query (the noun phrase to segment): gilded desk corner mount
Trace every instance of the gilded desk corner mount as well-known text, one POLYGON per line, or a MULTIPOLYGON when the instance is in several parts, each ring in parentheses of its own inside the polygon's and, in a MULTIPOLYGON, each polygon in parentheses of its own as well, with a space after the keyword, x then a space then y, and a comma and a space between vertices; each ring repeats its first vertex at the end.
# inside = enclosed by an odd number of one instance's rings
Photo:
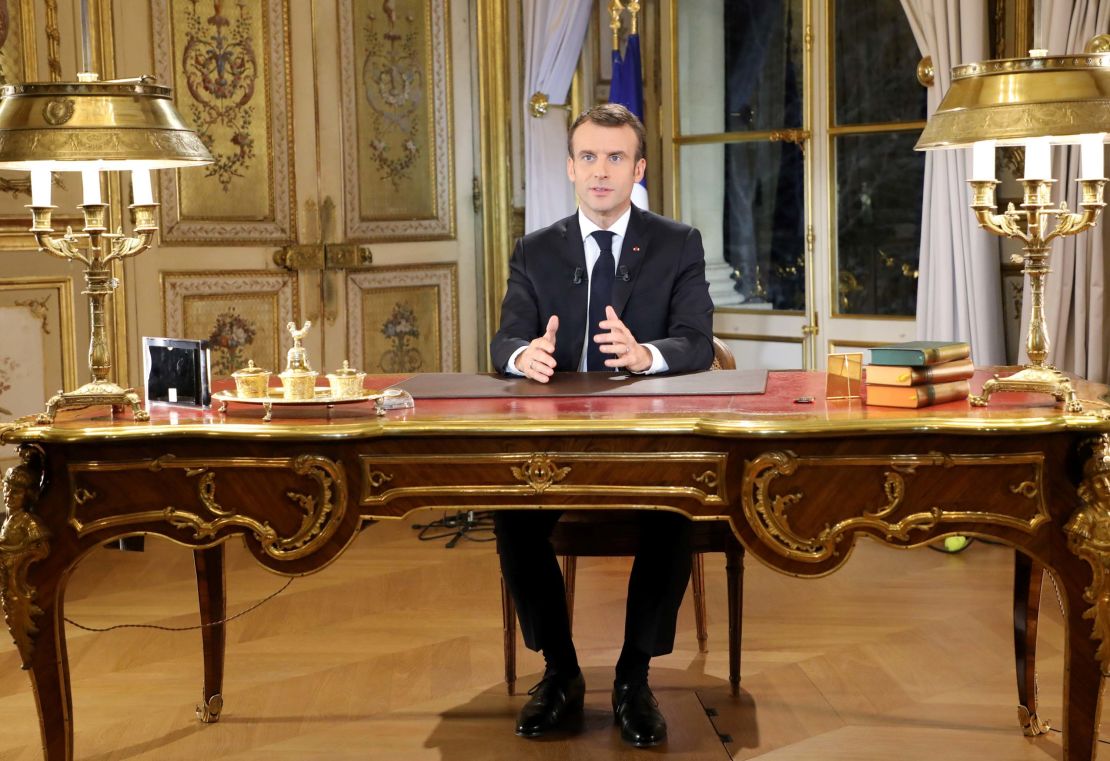
POLYGON ((1070 549, 1091 566, 1093 575, 1092 582, 1084 591, 1084 600, 1091 605, 1082 616, 1093 621, 1093 637, 1101 640, 1096 655, 1104 676, 1110 675, 1110 434, 1103 434, 1091 440, 1091 453, 1083 466, 1083 476, 1077 491, 1082 502, 1065 527, 1070 549))
POLYGON ((7 470, 3 480, 3 500, 6 513, 0 529, 0 602, 9 631, 20 655, 23 668, 29 669, 37 628, 33 620, 43 612, 35 602, 36 589, 27 582, 28 570, 31 564, 45 558, 49 552, 48 534, 30 511, 37 501, 41 485, 41 470, 36 461, 37 448, 25 447, 21 449, 22 463, 7 470))

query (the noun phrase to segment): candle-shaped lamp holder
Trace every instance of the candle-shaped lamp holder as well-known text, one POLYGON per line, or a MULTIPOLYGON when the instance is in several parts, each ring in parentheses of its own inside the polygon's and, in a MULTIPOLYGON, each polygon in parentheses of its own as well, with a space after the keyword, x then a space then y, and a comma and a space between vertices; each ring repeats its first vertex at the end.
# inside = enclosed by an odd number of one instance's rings
MULTIPOLYGON (((21 83, 0 85, 0 168, 32 172, 31 232, 42 252, 83 265, 90 320, 89 381, 75 390, 60 391, 50 399, 36 422, 50 425, 59 409, 109 404, 115 410, 130 407, 135 420, 150 419, 136 392, 114 381, 107 301, 118 286, 116 263, 147 250, 155 239, 157 205, 152 199, 149 170, 205 165, 213 159, 196 132, 185 125, 173 104, 170 89, 156 84, 151 77, 101 82, 95 73, 81 72, 76 82, 21 83), (84 227, 79 233, 68 227, 63 234, 56 236, 51 221, 50 176, 50 172, 82 173, 84 227), (102 201, 101 177, 103 172, 130 172, 135 198, 130 208, 131 234, 109 230, 109 204, 102 201)), ((116 371, 116 380, 126 377, 126 372, 116 371)))
POLYGON ((1050 345, 1044 305, 1046 278, 1049 272, 1049 247, 1054 240, 1092 229, 1102 212, 1105 179, 1104 144, 1108 135, 1106 114, 1110 104, 1110 55, 1092 49, 1081 55, 1048 56, 1045 51, 1030 51, 1030 57, 968 63, 952 67, 950 85, 917 141, 916 150, 971 149, 971 208, 979 225, 995 235, 1023 241, 1023 254, 1013 256, 1030 284, 1029 323, 1024 343, 1029 362, 1012 374, 987 380, 980 394, 969 397, 972 405, 986 406, 993 393, 1004 391, 1051 394, 1069 413, 1083 411, 1069 377, 1047 363, 1050 345), (993 161, 995 146, 1025 146, 1025 157, 1020 208, 1011 202, 1003 211, 997 210, 995 192, 998 184, 993 161), (1065 202, 1053 207, 1052 146, 1077 144, 1081 147, 1078 208, 1073 212, 1065 202))
POLYGON ((1106 178, 1078 179, 1081 190, 1080 212, 1071 212, 1064 202, 1057 208, 1051 208, 1051 191, 1054 180, 1023 179, 1023 201, 1019 210, 1011 202, 1005 211, 996 214, 995 191, 998 181, 970 179, 972 194, 971 208, 980 226, 998 236, 1018 239, 1024 242, 1023 254, 1012 256, 1015 263, 1023 263, 1023 272, 1030 284, 1030 317, 1026 345, 1029 363, 1015 374, 986 380, 981 394, 970 396, 971 405, 986 406, 991 395, 1000 391, 1017 391, 1051 394, 1058 401, 1062 401, 1066 412, 1079 412, 1083 409, 1067 376, 1046 363, 1049 341, 1043 304, 1045 280, 1049 270, 1048 261, 1051 241, 1056 238, 1080 233, 1094 226, 1105 205, 1103 197, 1106 178), (1050 232, 1047 228, 1054 217, 1056 221, 1050 232))
POLYGON ((109 233, 105 223, 108 205, 104 203, 81 204, 85 222, 83 232, 76 233, 69 228, 63 236, 55 237, 51 222, 52 206, 30 206, 34 223, 30 229, 41 251, 62 259, 83 264, 89 307, 90 324, 89 365, 92 380, 77 389, 59 392, 48 400, 46 410, 37 416, 36 422, 43 424, 52 423, 58 410, 69 407, 85 407, 93 405, 112 405, 114 409, 130 406, 135 420, 149 420, 149 415, 134 389, 122 387, 110 380, 112 361, 105 309, 107 298, 118 288, 118 281, 112 274, 113 263, 145 251, 151 244, 158 228, 155 222, 157 203, 131 205, 132 235, 125 235, 120 231, 109 233))

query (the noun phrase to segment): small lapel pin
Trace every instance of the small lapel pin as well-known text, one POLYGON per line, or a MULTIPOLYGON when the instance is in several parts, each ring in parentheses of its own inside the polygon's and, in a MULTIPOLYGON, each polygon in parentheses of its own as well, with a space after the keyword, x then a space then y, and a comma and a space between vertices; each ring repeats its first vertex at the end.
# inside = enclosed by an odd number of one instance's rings
POLYGON ((632 252, 636 253, 640 252, 640 246, 638 245, 634 245, 631 250, 632 252))

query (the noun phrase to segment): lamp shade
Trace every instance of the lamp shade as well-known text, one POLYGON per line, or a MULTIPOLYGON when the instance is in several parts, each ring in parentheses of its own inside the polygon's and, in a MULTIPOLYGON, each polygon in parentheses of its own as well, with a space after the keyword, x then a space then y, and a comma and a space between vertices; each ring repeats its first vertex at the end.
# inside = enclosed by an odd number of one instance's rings
POLYGON ((1030 138, 1049 137, 1056 143, 1078 143, 1079 136, 1107 132, 1110 127, 1110 54, 1055 56, 992 60, 953 67, 951 84, 937 110, 929 119, 915 147, 919 150, 959 148, 984 140, 994 140, 999 145, 1021 145, 1030 138))
POLYGON ((150 76, 131 80, 7 84, 0 88, 0 167, 26 170, 47 168, 55 171, 120 170, 143 166, 156 169, 208 164, 214 159, 196 133, 184 124, 171 99, 171 88, 156 84, 150 76))

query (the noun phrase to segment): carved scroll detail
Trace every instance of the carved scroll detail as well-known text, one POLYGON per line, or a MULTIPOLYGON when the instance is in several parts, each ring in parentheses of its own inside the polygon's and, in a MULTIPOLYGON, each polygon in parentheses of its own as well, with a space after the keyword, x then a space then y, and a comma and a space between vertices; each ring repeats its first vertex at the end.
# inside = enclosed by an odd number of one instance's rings
POLYGON ((1038 454, 991 455, 949 455, 937 452, 927 454, 799 457, 790 451, 773 451, 764 453, 745 463, 742 497, 743 510, 754 530, 770 548, 789 558, 809 563, 823 562, 840 555, 839 544, 853 533, 864 531, 898 543, 909 543, 913 532, 929 533, 938 523, 984 518, 984 513, 957 508, 932 506, 900 517, 896 522, 887 519, 903 506, 907 493, 907 477, 915 475, 919 468, 930 466, 943 468, 1006 465, 1032 466, 1032 478, 1009 490, 1032 501, 1032 513, 1027 519, 1003 514, 989 513, 992 522, 1030 532, 1049 519, 1039 487, 1044 457, 1038 454), (858 466, 863 477, 881 467, 883 503, 873 508, 861 507, 856 514, 828 523, 813 535, 803 535, 791 524, 790 509, 805 499, 804 491, 796 490, 774 492, 772 486, 777 480, 791 478, 803 467, 809 469, 832 468, 841 471, 858 466))
POLYGON ((715 490, 719 484, 718 475, 717 473, 711 470, 707 470, 699 475, 693 477, 694 481, 705 485, 708 490, 715 490))
POLYGON ((563 480, 570 471, 570 467, 557 467, 551 457, 543 454, 537 454, 532 457, 522 466, 512 466, 511 471, 514 477, 522 481, 526 481, 536 494, 541 494, 551 485, 563 480))
POLYGON ((196 479, 196 493, 200 509, 189 509, 171 505, 163 509, 102 517, 86 522, 80 509, 90 500, 77 500, 78 493, 89 492, 83 487, 76 487, 69 521, 80 536, 107 528, 132 525, 155 521, 164 521, 175 527, 191 530, 195 539, 202 542, 214 540, 226 529, 241 528, 251 532, 266 554, 278 560, 293 560, 310 554, 329 540, 337 528, 346 510, 348 485, 344 469, 341 463, 316 455, 301 455, 293 458, 235 458, 199 460, 166 456, 151 460, 119 462, 90 462, 70 466, 72 480, 75 484, 81 472, 100 472, 114 470, 183 471, 186 478, 196 479), (310 492, 286 491, 284 495, 304 513, 297 530, 286 536, 280 536, 270 523, 247 514, 237 506, 221 504, 217 489, 222 472, 238 469, 265 469, 291 470, 316 482, 316 488, 310 492))
POLYGON ((1091 441, 1091 455, 1084 464, 1083 478, 1076 490, 1084 505, 1077 509, 1065 527, 1069 548, 1092 567, 1093 581, 1084 591, 1084 600, 1092 605, 1083 614, 1083 618, 1093 620, 1092 637, 1101 641, 1096 653, 1104 677, 1110 675, 1110 435, 1104 434, 1091 441))
POLYGON ((309 554, 330 537, 346 505, 346 483, 342 465, 323 457, 302 454, 294 460, 293 469, 297 474, 309 476, 318 482, 319 493, 314 495, 291 491, 286 492, 286 496, 303 510, 304 516, 298 530, 289 537, 280 537, 271 525, 222 506, 216 501, 214 472, 203 472, 198 482, 198 497, 209 513, 218 517, 214 520, 207 520, 194 513, 171 507, 165 508, 164 517, 171 525, 193 529, 196 539, 213 538, 220 530, 230 526, 241 526, 250 530, 268 555, 280 560, 289 560, 309 554), (336 517, 328 523, 334 511, 336 517))
POLYGON ((9 631, 20 655, 23 669, 30 668, 35 636, 38 631, 33 619, 44 612, 35 602, 35 588, 26 582, 30 565, 45 558, 49 552, 48 533, 28 510, 37 501, 40 491, 41 470, 31 465, 32 453, 41 451, 36 448, 25 447, 21 449, 23 463, 8 470, 3 480, 3 499, 7 514, 0 528, 0 602, 9 631))

